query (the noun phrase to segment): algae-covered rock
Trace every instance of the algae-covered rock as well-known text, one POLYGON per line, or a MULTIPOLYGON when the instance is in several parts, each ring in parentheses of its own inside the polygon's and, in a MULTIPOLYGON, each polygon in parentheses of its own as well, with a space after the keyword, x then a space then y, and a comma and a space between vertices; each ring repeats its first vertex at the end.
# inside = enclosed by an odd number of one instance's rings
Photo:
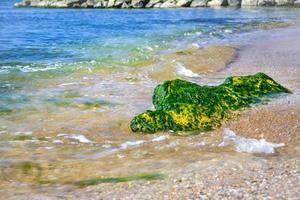
POLYGON ((230 116, 230 111, 238 110, 247 107, 251 104, 262 102, 264 96, 280 93, 290 93, 290 91, 274 81, 272 78, 263 73, 256 73, 258 74, 247 76, 233 76, 226 79, 223 84, 216 86, 202 86, 186 81, 177 79, 170 81, 166 81, 162 84, 157 86, 154 91, 153 99, 153 103, 155 107, 156 111, 147 111, 133 118, 131 122, 131 130, 134 132, 147 132, 151 133, 159 131, 171 130, 176 131, 197 131, 195 130, 205 131, 210 130, 219 125, 222 121, 230 116))

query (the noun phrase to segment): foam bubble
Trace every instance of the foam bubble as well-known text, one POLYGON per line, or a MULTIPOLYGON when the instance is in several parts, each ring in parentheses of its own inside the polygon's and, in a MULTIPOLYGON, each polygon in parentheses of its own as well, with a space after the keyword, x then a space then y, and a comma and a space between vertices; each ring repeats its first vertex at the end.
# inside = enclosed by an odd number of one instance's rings
POLYGON ((102 147, 105 148, 111 148, 111 145, 109 144, 103 144, 102 147))
POLYGON ((136 141, 127 141, 121 144, 120 147, 122 149, 126 149, 131 146, 137 146, 146 142, 143 140, 138 140, 136 141))
POLYGON ((53 142, 51 143, 56 144, 61 144, 65 143, 61 140, 53 140, 53 142))
POLYGON ((225 128, 224 131, 224 137, 223 142, 218 146, 224 146, 233 143, 235 147, 236 151, 240 152, 257 153, 274 153, 275 148, 283 147, 285 145, 282 143, 279 144, 267 142, 265 139, 255 140, 257 139, 247 138, 241 137, 236 135, 232 130, 225 128))
POLYGON ((188 69, 182 64, 181 63, 177 63, 176 68, 177 73, 180 75, 182 75, 188 77, 195 78, 200 76, 198 74, 193 72, 192 70, 188 69))
POLYGON ((18 68, 23 72, 27 73, 34 72, 40 72, 52 70, 58 69, 54 66, 52 67, 48 66, 50 67, 38 68, 34 68, 30 66, 25 66, 21 68, 18 68))
POLYGON ((75 82, 70 82, 68 83, 63 83, 57 86, 61 87, 68 86, 77 85, 81 83, 75 82))
POLYGON ((23 132, 19 131, 20 132, 15 132, 14 135, 19 136, 31 136, 32 134, 32 132, 30 131, 23 132))
POLYGON ((88 139, 83 135, 75 134, 58 134, 57 137, 62 137, 72 139, 74 139, 81 143, 94 143, 94 142, 88 139))
POLYGON ((230 29, 225 29, 224 32, 227 33, 232 33, 234 32, 230 29))
POLYGON ((206 144, 207 143, 203 141, 201 142, 200 142, 197 144, 195 145, 198 147, 204 147, 206 144))
POLYGON ((165 140, 169 137, 163 135, 162 136, 158 136, 153 138, 151 141, 153 142, 157 142, 165 140))

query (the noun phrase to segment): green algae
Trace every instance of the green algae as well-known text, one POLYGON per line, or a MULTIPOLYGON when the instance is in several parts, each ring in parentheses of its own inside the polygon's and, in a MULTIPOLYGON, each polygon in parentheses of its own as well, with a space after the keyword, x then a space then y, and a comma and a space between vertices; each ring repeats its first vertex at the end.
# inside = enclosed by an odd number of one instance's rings
POLYGON ((111 106, 112 105, 110 102, 103 100, 87 98, 76 98, 76 96, 72 97, 73 96, 69 96, 64 98, 59 97, 55 97, 50 99, 47 99, 48 102, 60 107, 70 107, 80 109, 84 109, 82 110, 89 109, 95 109, 107 106, 111 106))
POLYGON ((1 106, 0 107, 0 116, 3 115, 7 115, 12 113, 13 111, 14 110, 1 106))
POLYGON ((45 141, 49 141, 44 137, 35 137, 31 135, 14 135, 8 132, 4 132, 6 133, 0 135, 0 141, 23 141, 32 140, 45 141))
POLYGON ((192 55, 193 52, 190 50, 183 50, 175 52, 176 55, 181 55, 179 56, 184 55, 182 56, 187 55, 192 55))
POLYGON ((60 94, 54 96, 50 98, 46 99, 46 101, 53 104, 57 106, 64 107, 70 107, 87 109, 95 107, 100 107, 106 105, 110 104, 109 103, 103 100, 94 99, 90 98, 86 98, 84 97, 79 93, 73 90, 67 90, 69 91, 65 91, 60 94))
POLYGON ((101 178, 89 179, 75 182, 74 184, 81 187, 92 185, 95 185, 103 183, 118 183, 134 181, 143 180, 157 180, 162 179, 166 176, 164 174, 160 173, 150 173, 148 174, 139 174, 130 176, 122 177, 103 178, 101 178))
POLYGON ((16 136, 12 139, 16 141, 20 141, 33 140, 34 139, 33 136, 25 135, 20 135, 16 136))
POLYGON ((21 163, 15 167, 19 168, 17 169, 21 169, 24 174, 28 174, 33 170, 34 166, 35 165, 31 162, 28 161, 26 162, 21 163))
POLYGON ((11 168, 13 168, 21 170, 22 173, 26 175, 32 175, 36 176, 35 179, 37 180, 41 175, 42 168, 41 167, 39 164, 29 161, 23 161, 25 162, 21 162, 11 166, 11 168))
POLYGON ((232 76, 227 78, 224 83, 217 86, 201 86, 187 81, 176 79, 177 80, 166 81, 162 84, 157 86, 154 91, 153 99, 153 103, 156 110, 154 111, 149 110, 133 118, 130 125, 132 132, 138 132, 153 133, 159 131, 164 131, 168 130, 177 131, 208 131, 221 125, 222 120, 229 119, 232 115, 233 111, 244 109, 251 106, 251 104, 257 104, 266 101, 267 97, 271 98, 274 95, 280 93, 290 93, 290 91, 274 81, 274 80, 262 72, 257 74, 248 76, 232 76))
POLYGON ((35 137, 31 135, 15 135, 10 133, 6 131, 5 130, 3 134, 0 134, 0 141, 23 141, 32 140, 45 141, 49 141, 44 137, 35 137))

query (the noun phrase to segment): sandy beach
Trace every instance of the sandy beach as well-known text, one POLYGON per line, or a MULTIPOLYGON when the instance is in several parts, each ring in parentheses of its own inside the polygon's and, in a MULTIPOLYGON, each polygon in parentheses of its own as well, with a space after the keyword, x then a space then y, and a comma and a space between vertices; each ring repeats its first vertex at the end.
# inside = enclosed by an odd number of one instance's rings
MULTIPOLYGON (((153 165, 152 169, 158 169, 167 175, 161 180, 146 181, 142 180, 122 183, 104 183, 93 186, 81 187, 65 184, 46 184, 38 186, 23 185, 22 189, 16 191, 12 189, 4 192, 1 198, 6 199, 131 199, 245 199, 299 199, 300 184, 300 150, 299 146, 300 130, 300 25, 295 25, 290 27, 267 30, 261 34, 263 38, 275 31, 274 37, 249 44, 233 44, 237 50, 237 54, 232 62, 225 68, 212 73, 207 77, 226 77, 230 75, 239 75, 254 74, 258 72, 263 72, 274 78, 278 82, 291 90, 292 94, 284 95, 272 100, 265 104, 256 106, 244 111, 237 117, 224 123, 221 127, 211 132, 186 137, 164 134, 164 136, 179 141, 180 145, 167 151, 172 163, 160 161, 158 166, 153 165), (275 143, 284 143, 284 147, 280 148, 273 154, 253 153, 245 153, 234 151, 232 147, 221 149, 219 155, 213 147, 214 143, 209 147, 201 146, 202 142, 208 143, 212 140, 222 140, 224 128, 232 129, 237 135, 247 138, 263 139, 275 143), (195 152, 195 149, 190 149, 189 145, 191 141, 198 141, 198 148, 200 152, 195 152), (190 162, 182 162, 184 158, 190 162)), ((134 155, 138 160, 139 156, 134 150, 128 150, 127 155, 134 155)), ((141 170, 147 162, 141 162, 141 170)), ((137 136, 143 139, 150 136, 137 136)), ((159 156, 152 152, 152 157, 159 156)), ((129 172, 131 166, 126 166, 129 172)), ((151 91, 149 87, 145 92, 151 91)), ((132 172, 138 167, 134 166, 132 172)), ((138 151, 144 156, 143 151, 138 151)))
POLYGON ((222 73, 240 75, 253 74, 259 71, 265 72, 287 87, 292 90, 293 94, 272 101, 265 105, 259 106, 243 112, 238 119, 225 123, 216 133, 222 132, 223 128, 229 128, 244 137, 260 139, 264 138, 268 141, 285 144, 286 146, 273 155, 247 155, 235 158, 235 155, 226 155, 225 159, 216 164, 212 162, 205 163, 201 162, 191 164, 183 169, 174 170, 166 180, 147 182, 138 182, 122 184, 106 184, 77 190, 71 197, 83 199, 177 199, 299 199, 300 184, 300 151, 299 147, 300 131, 300 61, 298 57, 300 53, 300 29, 298 25, 279 39, 256 43, 248 45, 240 50, 235 61, 228 66, 222 73))
POLYGON ((281 83, 292 90, 293 94, 270 102, 266 105, 256 107, 243 112, 237 120, 227 122, 216 132, 220 132, 225 128, 230 128, 240 135, 249 138, 254 138, 259 139, 264 138, 268 141, 279 143, 283 143, 287 146, 280 150, 274 155, 256 155, 249 158, 247 154, 236 159, 234 155, 230 155, 220 163, 209 162, 204 164, 200 162, 175 171, 165 180, 148 182, 141 182, 114 184, 106 184, 77 190, 71 197, 83 199, 184 199, 298 199, 300 188, 300 148, 299 150, 300 129, 299 125, 300 119, 300 61, 298 57, 300 53, 300 31, 299 27, 292 27, 293 31, 279 39, 256 43, 247 46, 239 51, 236 60, 228 66, 228 68, 221 73, 242 75, 249 74, 253 74, 259 71, 265 72, 281 83))

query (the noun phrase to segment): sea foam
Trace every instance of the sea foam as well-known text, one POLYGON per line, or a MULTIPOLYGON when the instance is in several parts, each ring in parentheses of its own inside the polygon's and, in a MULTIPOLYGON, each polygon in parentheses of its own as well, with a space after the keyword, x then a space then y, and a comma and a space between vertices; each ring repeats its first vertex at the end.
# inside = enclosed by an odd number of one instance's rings
POLYGON ((123 143, 120 145, 120 149, 126 149, 131 146, 140 146, 138 145, 142 144, 146 142, 143 140, 139 140, 135 141, 127 141, 123 143))
POLYGON ((163 136, 158 136, 153 138, 151 141, 153 142, 157 142, 165 140, 169 137, 168 136, 162 135, 163 136))
POLYGON ((188 69, 182 64, 181 63, 177 63, 176 68, 176 72, 180 75, 182 75, 188 77, 195 78, 200 76, 198 74, 193 72, 192 70, 188 69))
POLYGON ((75 134, 61 134, 63 133, 59 134, 58 133, 57 137, 62 137, 76 140, 81 143, 94 143, 94 142, 88 139, 83 135, 75 134))
POLYGON ((222 146, 230 144, 234 144, 236 151, 240 152, 257 153, 274 153, 275 148, 283 147, 285 145, 282 143, 279 144, 267 142, 265 139, 255 140, 257 139, 247 138, 241 137, 236 135, 236 133, 229 129, 225 128, 224 131, 224 137, 223 142, 218 146, 222 146))

